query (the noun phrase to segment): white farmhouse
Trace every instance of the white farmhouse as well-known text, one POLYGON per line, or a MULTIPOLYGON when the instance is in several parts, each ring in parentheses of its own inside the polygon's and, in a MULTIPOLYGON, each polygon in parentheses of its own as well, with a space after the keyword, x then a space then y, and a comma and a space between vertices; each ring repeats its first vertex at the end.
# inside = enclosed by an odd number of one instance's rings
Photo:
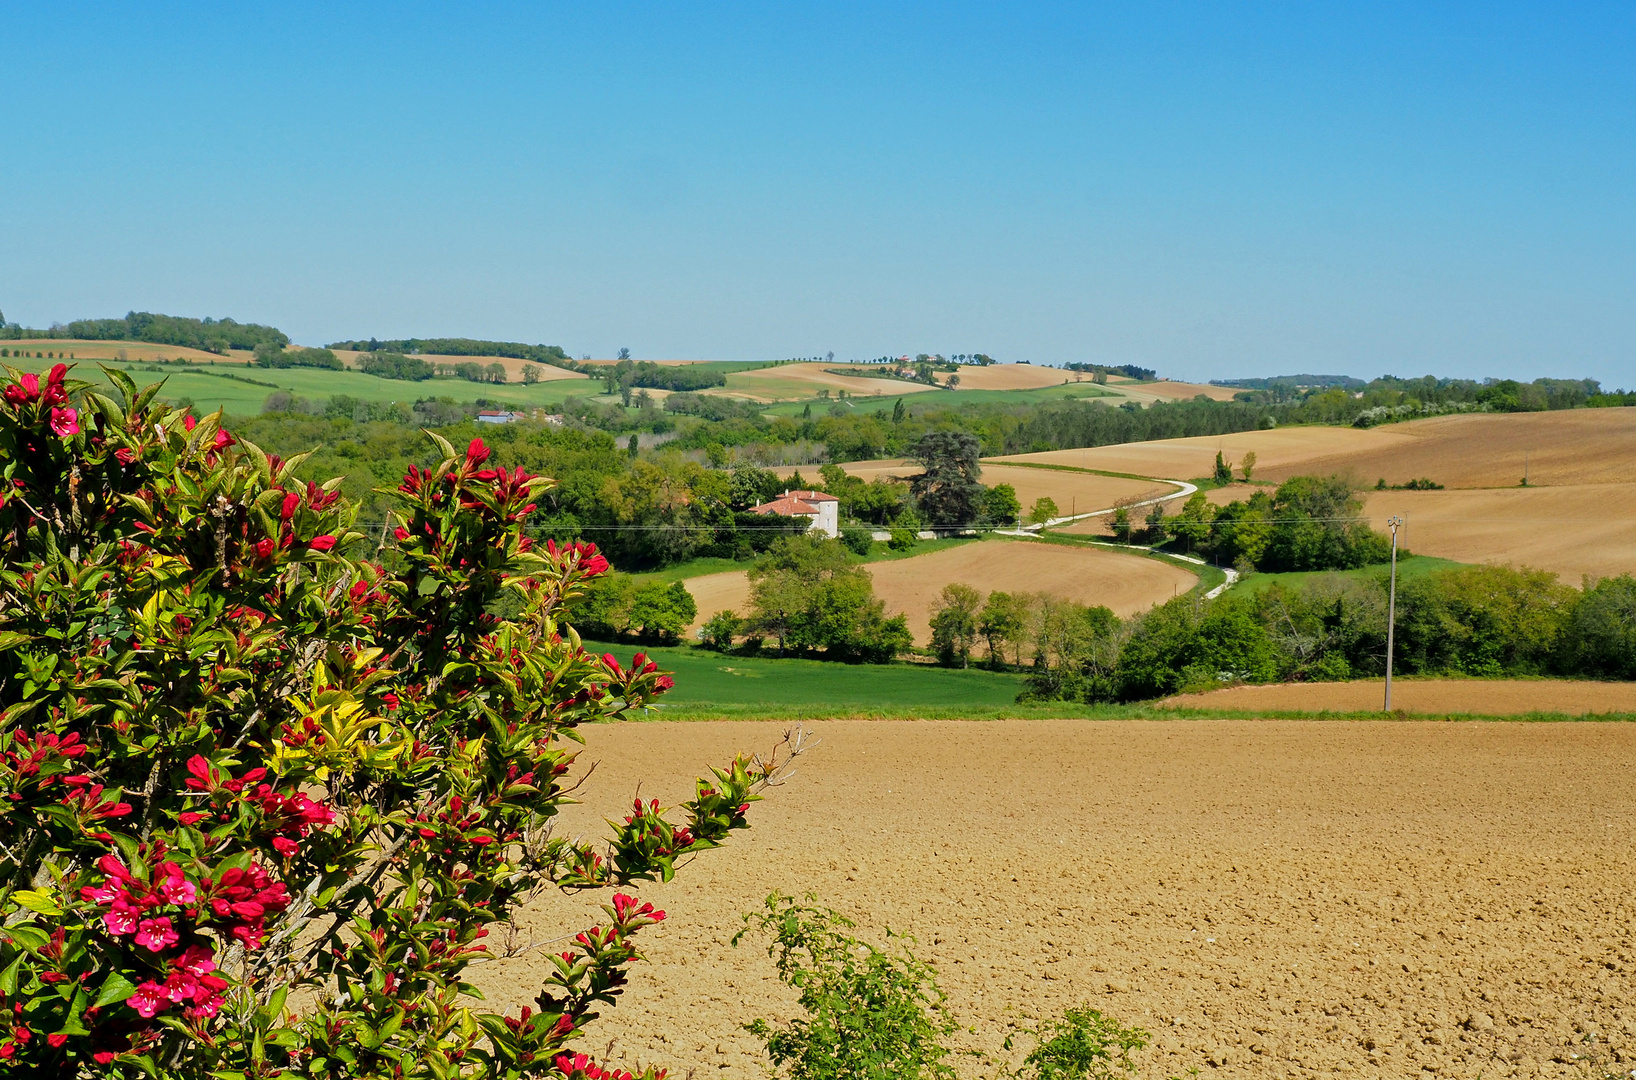
POLYGON ((836 497, 820 492, 804 490, 785 491, 781 498, 751 508, 752 512, 765 515, 773 514, 789 517, 806 517, 810 522, 809 531, 816 531, 833 538, 839 535, 839 501, 836 497))

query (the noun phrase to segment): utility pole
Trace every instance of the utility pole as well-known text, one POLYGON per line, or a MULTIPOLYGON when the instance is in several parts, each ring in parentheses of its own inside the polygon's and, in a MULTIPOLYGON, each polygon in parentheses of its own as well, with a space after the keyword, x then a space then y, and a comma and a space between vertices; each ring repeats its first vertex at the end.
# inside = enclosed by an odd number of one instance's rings
POLYGON ((1388 519, 1387 523, 1392 535, 1391 565, 1389 594, 1388 630, 1385 677, 1384 711, 1391 713, 1392 674, 1395 627, 1395 594, 1398 536, 1398 530, 1404 520, 1396 515, 1388 519))

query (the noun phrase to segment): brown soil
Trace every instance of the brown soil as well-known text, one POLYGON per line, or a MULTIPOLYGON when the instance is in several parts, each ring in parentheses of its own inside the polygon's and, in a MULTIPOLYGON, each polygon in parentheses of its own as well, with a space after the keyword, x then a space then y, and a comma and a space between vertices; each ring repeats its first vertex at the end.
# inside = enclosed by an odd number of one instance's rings
MULTIPOLYGON (((510 382, 522 383, 522 366, 531 363, 539 370, 539 381, 570 379, 587 380, 585 375, 539 362, 510 357, 482 356, 462 356, 411 354, 416 357, 435 364, 473 362, 486 366, 493 363, 499 363, 505 368, 510 382)), ((353 367, 360 352, 346 350, 333 350, 349 369, 353 367)))
POLYGON ((1401 541, 1414 552, 1469 562, 1503 563, 1536 567, 1560 573, 1566 583, 1579 586, 1584 575, 1600 577, 1629 573, 1636 564, 1636 484, 1599 484, 1525 489, 1371 492, 1365 496, 1366 512, 1375 528, 1384 529, 1388 515, 1404 515, 1408 526, 1400 533, 1401 541))
MULTIPOLYGON (((1195 575, 1152 559, 1099 549, 1059 547, 1028 540, 1007 541, 995 539, 898 560, 868 564, 876 595, 885 602, 887 613, 904 613, 918 643, 928 642, 930 609, 946 584, 963 582, 986 594, 992 591, 1039 593, 1091 605, 1103 604, 1122 616, 1145 610, 1193 587, 1195 575)), ((685 581, 700 610, 695 627, 721 609, 745 613, 749 594, 748 577, 742 571, 708 575, 685 581)))
MULTIPOLYGON (((986 367, 974 366, 960 366, 958 389, 1007 390, 1038 389, 1070 383, 1082 378, 1084 384, 1092 384, 1091 376, 1080 376, 1059 368, 1018 364, 999 364, 986 367)), ((939 381, 946 380, 947 374, 939 372, 939 381)))
MULTIPOLYGON (((182 358, 194 362, 224 364, 243 364, 253 356, 251 352, 242 350, 230 351, 226 356, 186 347, 146 343, 111 341, 90 341, 78 339, 21 339, 2 343, 8 350, 25 349, 31 352, 73 353, 75 358, 68 363, 116 359, 123 350, 128 360, 135 362, 150 362, 162 357, 170 359, 182 358)), ((12 363, 11 358, 5 358, 0 363, 12 363)))
POLYGON ((1371 447, 1362 445, 1351 451, 1316 453, 1305 461, 1267 462, 1262 479, 1279 480, 1300 473, 1349 473, 1368 486, 1381 477, 1394 484, 1425 477, 1451 488, 1517 487, 1526 469, 1532 485, 1558 485, 1636 482, 1636 408, 1611 408, 1501 415, 1484 414, 1431 418, 1372 430, 1399 435, 1400 440, 1371 447))
MULTIPOLYGON (((1519 715, 1534 712, 1552 712, 1570 715, 1636 713, 1636 683, 1557 680, 1512 680, 1398 679, 1393 684, 1393 708, 1413 714, 1519 715)), ((1374 679, 1343 682, 1242 686, 1168 698, 1162 703, 1167 706, 1272 711, 1369 711, 1383 708, 1383 680, 1374 679)))
MULTIPOLYGON (((924 384, 876 377, 831 374, 829 369, 845 367, 839 364, 816 363, 812 364, 790 364, 730 374, 727 387, 706 391, 713 394, 740 397, 767 402, 814 397, 819 389, 828 389, 834 395, 843 390, 853 397, 896 396, 935 389, 924 384)), ((861 364, 860 370, 870 370, 861 364)))
MULTIPOLYGON (((1014 721, 1010 722, 836 722, 816 725, 821 741, 790 782, 752 810, 754 829, 681 869, 675 882, 641 888, 670 918, 642 935, 649 962, 635 968, 627 1001, 592 1027, 584 1045, 597 1053, 613 1037, 612 1057, 745 1080, 764 1076, 759 1044, 740 1025, 793 1012, 758 939, 729 946, 743 914, 770 892, 806 893, 858 920, 861 935, 880 941, 886 927, 916 936, 918 954, 935 962, 966 1045, 997 1055, 1009 1021, 1087 1002, 1155 1034, 1140 1075, 1238 1077, 1594 1076, 1565 1063, 1573 1052, 1636 1054, 1636 1016, 1629 1007, 1635 963, 1636 726, 1617 724, 1014 721)), ((601 834, 637 790, 670 804, 690 794, 690 777, 736 752, 767 748, 779 735, 772 723, 649 724, 590 728, 584 762, 602 762, 561 832, 601 834)), ((514 1012, 538 993, 545 949, 475 969, 490 1006, 514 1012)), ((547 940, 600 920, 599 895, 540 900, 521 917, 522 940, 547 940)), ((967 1077, 996 1071, 962 1059, 967 1077)))
POLYGON ((1202 395, 1217 401, 1231 401, 1238 391, 1234 388, 1172 381, 1153 382, 1117 385, 1116 388, 1134 393, 1142 393, 1169 400, 1190 400, 1197 396, 1202 395))
POLYGON ((1221 450, 1228 461, 1237 467, 1248 450, 1257 453, 1256 479, 1282 465, 1295 466, 1294 472, 1310 471, 1300 466, 1315 459, 1330 456, 1352 457, 1371 451, 1411 443, 1411 437, 1400 433, 1406 425, 1393 425, 1388 428, 1299 427, 1068 450, 1051 451, 1002 457, 993 461, 1032 461, 1183 480, 1211 475, 1217 450, 1221 450))
POLYGON ((1394 484, 1425 477, 1448 487, 1516 487, 1523 475, 1525 450, 1530 481, 1536 485, 1557 485, 1636 482, 1636 408, 1571 410, 1547 413, 1440 417, 1367 429, 1312 426, 1019 455, 995 460, 1028 460, 1183 479, 1210 475, 1218 448, 1237 467, 1247 450, 1257 452, 1256 480, 1279 481, 1298 474, 1348 474, 1367 487, 1381 477, 1394 484))

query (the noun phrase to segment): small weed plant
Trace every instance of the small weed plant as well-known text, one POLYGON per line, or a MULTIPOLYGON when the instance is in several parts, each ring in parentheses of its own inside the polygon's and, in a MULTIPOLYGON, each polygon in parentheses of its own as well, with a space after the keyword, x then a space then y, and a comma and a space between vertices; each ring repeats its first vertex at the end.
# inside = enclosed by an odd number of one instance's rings
POLYGON ((732 939, 735 945, 751 932, 765 935, 781 981, 796 989, 804 1016, 775 1025, 759 1017, 744 1028, 764 1041, 776 1073, 792 1080, 954 1080, 946 1040, 959 1028, 947 1014, 944 995, 937 987, 934 968, 916 958, 907 946, 911 939, 888 933, 894 946, 885 951, 848 934, 854 924, 835 911, 798 904, 793 897, 773 893, 762 909, 745 915, 745 927, 732 939))
MULTIPOLYGON (((1003 1074, 1015 1080, 1117 1080, 1135 1075, 1136 1067, 1131 1055, 1148 1045, 1148 1034, 1141 1029, 1123 1026, 1118 1020, 1088 1006, 1068 1008, 1062 1016, 1048 1020, 1033 1027, 1020 1028, 1018 1034, 1033 1038, 1035 1044, 1018 1069, 1003 1074)), ((1006 1049, 1011 1050, 1016 1040, 1015 1035, 1006 1039, 1006 1049)))
MULTIPOLYGON (((777 1024, 758 1018, 744 1028, 764 1041, 775 1075, 792 1080, 953 1080, 957 1073, 947 1060, 954 1053, 947 1041, 961 1028, 948 1011, 934 968, 912 954, 913 938, 888 931, 889 949, 883 950, 850 934, 854 923, 832 910, 811 906, 816 898, 809 893, 802 902, 774 892, 760 909, 744 915, 745 925, 732 940, 735 945, 752 932, 767 937, 780 980, 798 991, 803 1016, 777 1024)), ((995 1080, 1122 1080, 1137 1075, 1133 1055, 1148 1046, 1149 1034, 1086 1005, 1030 1026, 1018 1026, 1003 1046, 1010 1053, 1020 1040, 1033 1046, 1018 1066, 998 1065, 995 1080)))

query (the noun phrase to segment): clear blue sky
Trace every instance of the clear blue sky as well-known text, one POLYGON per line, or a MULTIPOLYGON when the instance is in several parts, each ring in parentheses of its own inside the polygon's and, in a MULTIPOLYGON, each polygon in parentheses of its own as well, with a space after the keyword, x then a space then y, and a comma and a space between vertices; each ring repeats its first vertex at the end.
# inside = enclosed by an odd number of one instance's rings
POLYGON ((1136 362, 1185 379, 1290 372, 1577 376, 1636 387, 1636 10, 1630 4, 1140 4, 540 4, 10 4, 0 31, 0 311, 26 325, 140 309, 271 322, 307 344, 357 336, 463 335, 561 344, 575 354, 734 358, 984 351, 1006 360, 1136 362))

